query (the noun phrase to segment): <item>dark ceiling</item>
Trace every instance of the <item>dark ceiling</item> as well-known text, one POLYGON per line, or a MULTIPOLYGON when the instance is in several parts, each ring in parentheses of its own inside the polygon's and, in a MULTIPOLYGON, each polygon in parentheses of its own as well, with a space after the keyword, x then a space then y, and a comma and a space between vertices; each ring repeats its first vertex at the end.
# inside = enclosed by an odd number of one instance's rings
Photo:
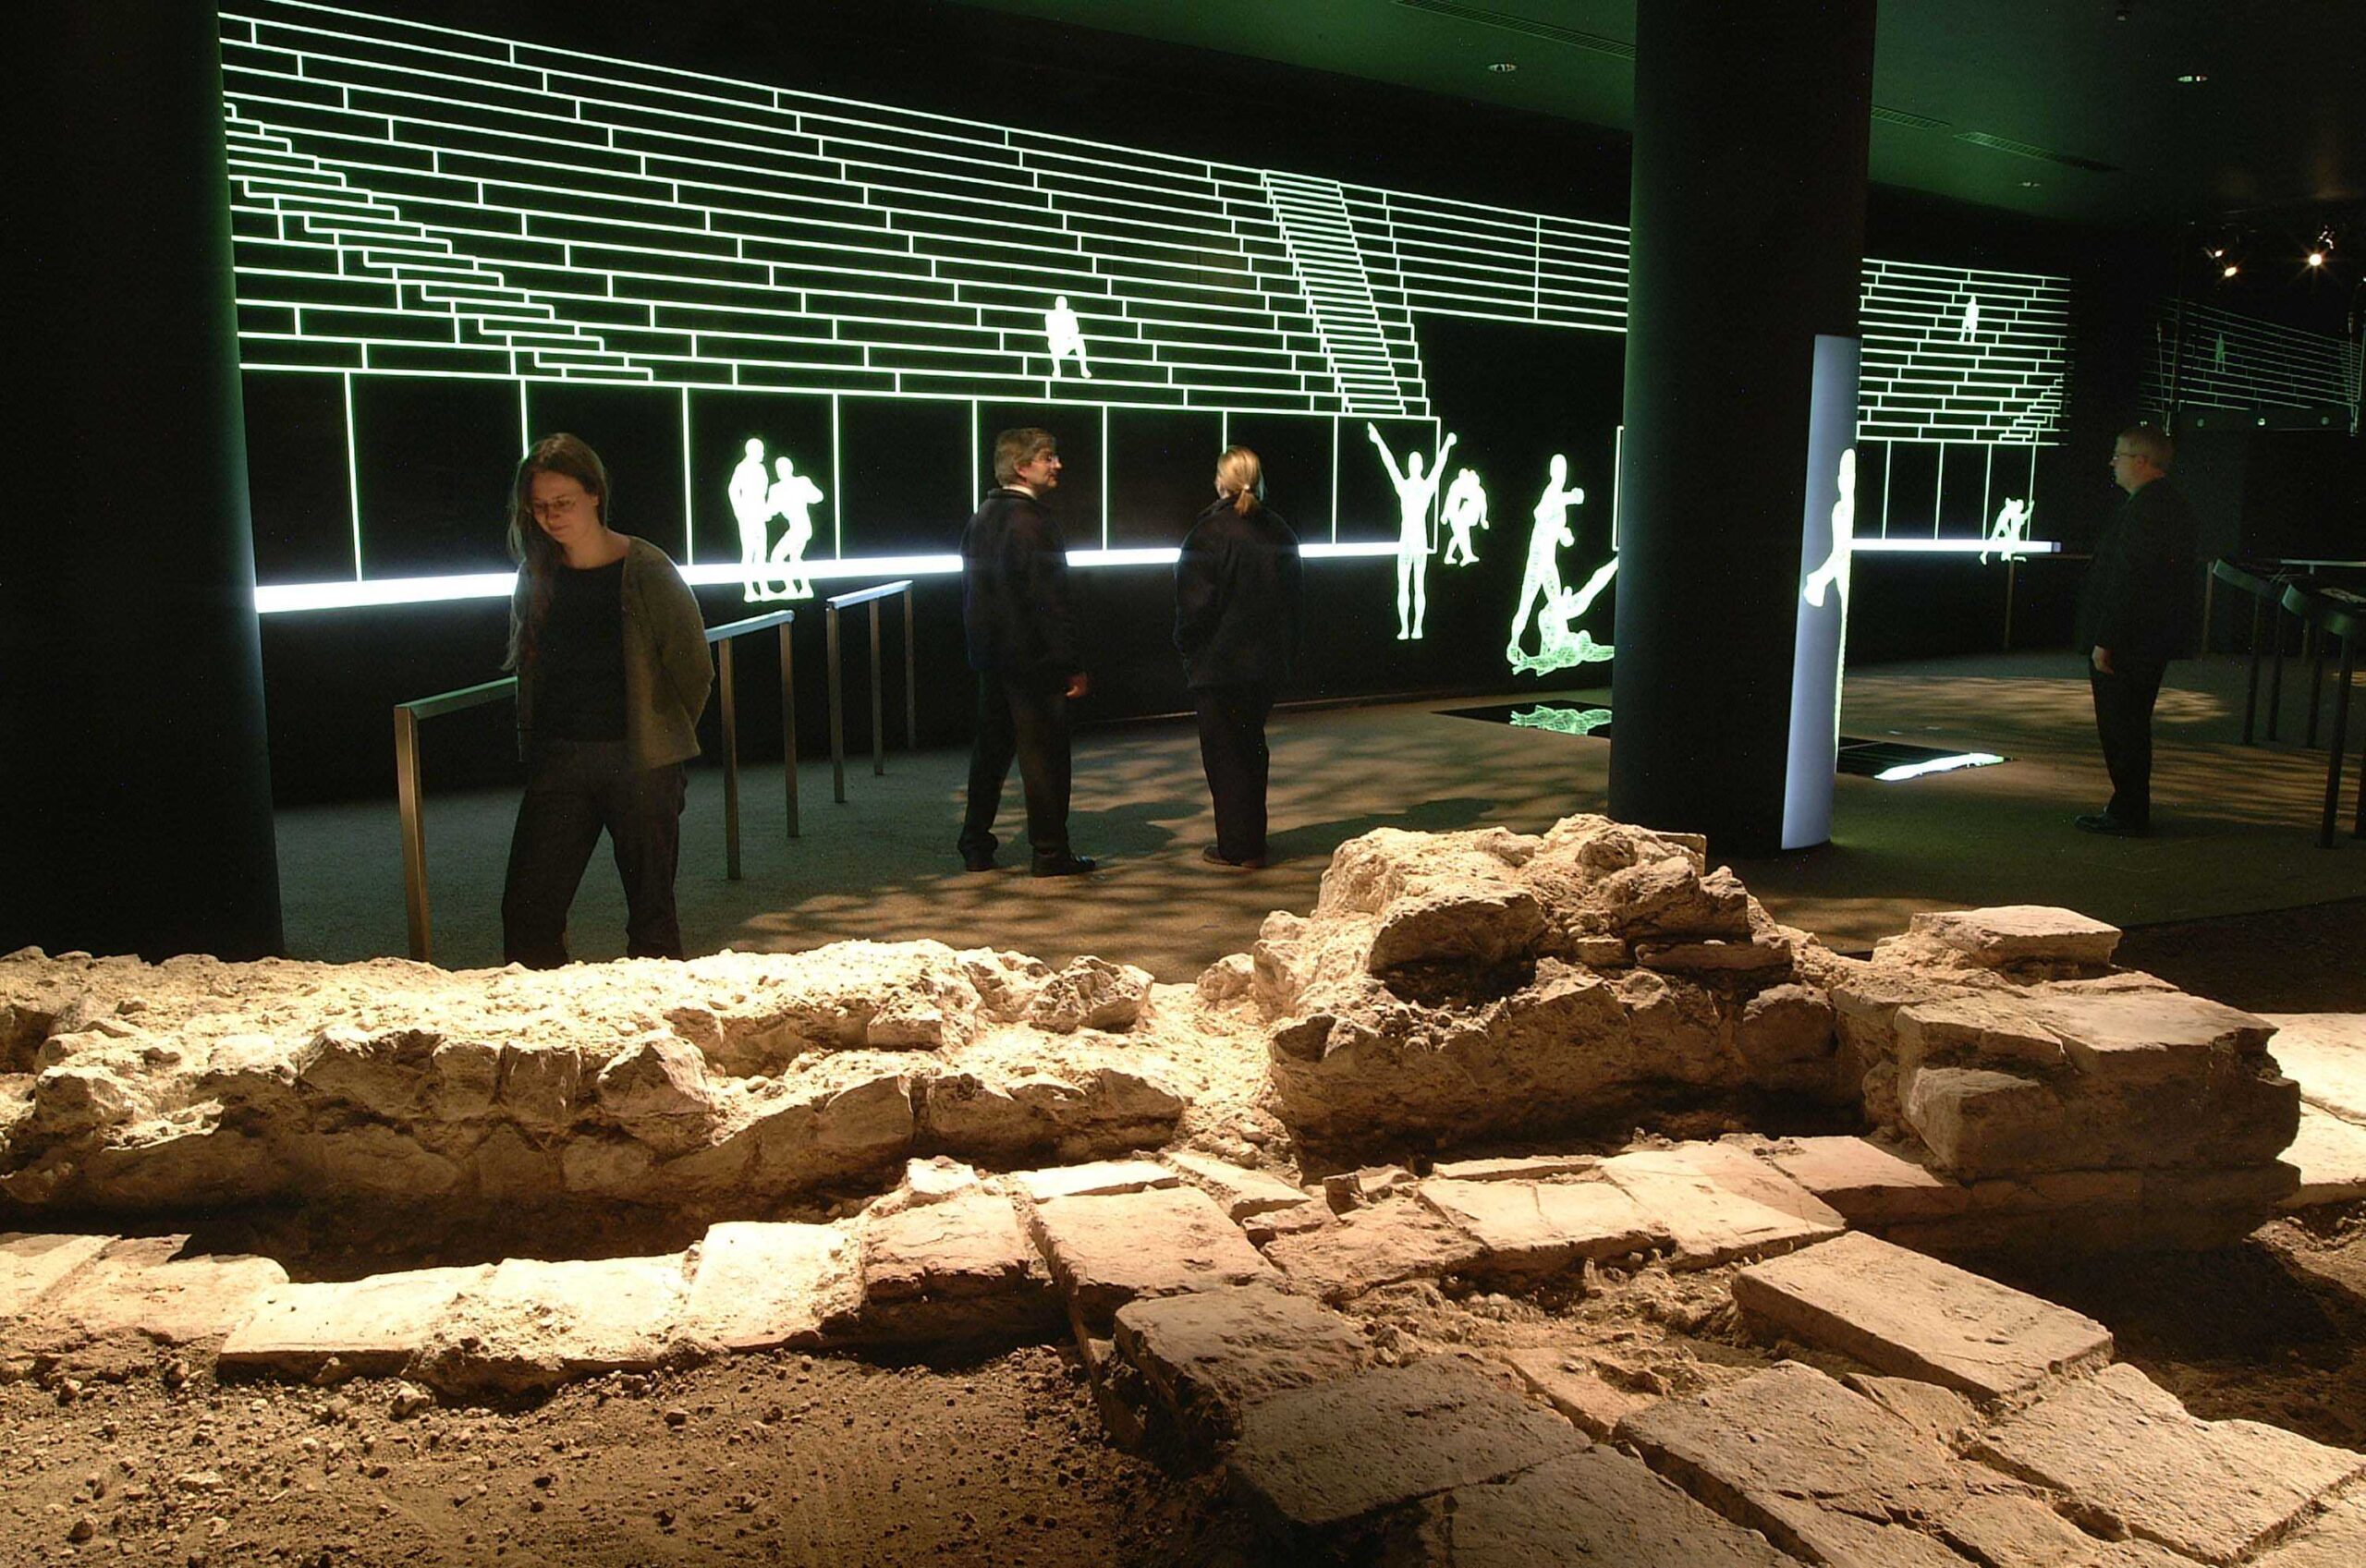
MULTIPOLYGON (((2304 226, 2366 198, 2366 0, 1883 0, 1879 14, 1870 173, 1876 182, 2041 217, 2116 226, 2149 226, 2233 216, 2304 226)), ((1636 0, 968 0, 988 8, 1351 76, 1620 130, 1630 125, 1636 0)), ((1762 6, 1778 26, 1777 0, 1731 0, 1762 6)))

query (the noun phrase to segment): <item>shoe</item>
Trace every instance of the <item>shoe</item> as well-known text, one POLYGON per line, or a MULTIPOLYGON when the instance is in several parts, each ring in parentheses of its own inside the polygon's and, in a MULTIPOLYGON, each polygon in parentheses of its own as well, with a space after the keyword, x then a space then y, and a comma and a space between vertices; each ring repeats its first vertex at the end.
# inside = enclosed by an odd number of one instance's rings
POLYGON ((1263 857, 1234 858, 1222 855, 1216 846, 1211 845, 1202 849, 1201 859, 1206 863, 1230 869, 1263 869, 1267 863, 1263 857))
POLYGON ((995 856, 1000 842, 992 835, 986 835, 982 842, 970 840, 966 837, 957 845, 966 872, 977 873, 992 871, 996 869, 995 856))
POLYGON ((2074 826, 2082 831, 2109 836, 2138 837, 2149 836, 2149 826, 2128 822, 2107 812, 2079 815, 2074 819, 2074 826))
POLYGON ((1064 852, 1055 855, 1037 855, 1033 858, 1030 874, 1037 878, 1065 877, 1092 873, 1097 869, 1097 861, 1092 857, 1064 852))
POLYGON ((962 857, 964 872, 975 873, 991 872, 996 869, 996 862, 993 851, 983 853, 965 852, 962 857))

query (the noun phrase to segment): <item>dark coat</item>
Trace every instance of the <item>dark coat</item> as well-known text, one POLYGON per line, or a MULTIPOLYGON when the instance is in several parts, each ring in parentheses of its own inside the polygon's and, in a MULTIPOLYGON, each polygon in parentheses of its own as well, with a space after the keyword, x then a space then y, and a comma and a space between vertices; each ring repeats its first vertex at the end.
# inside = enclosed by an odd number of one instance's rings
POLYGON ((961 545, 964 619, 969 663, 973 669, 1027 681, 1060 680, 1083 672, 1067 586, 1066 544, 1042 502, 1021 490, 999 487, 989 492, 965 529, 961 545))
POLYGON ((2169 480, 2159 477, 2128 497, 2100 538, 2080 598, 2077 638, 2081 651, 2104 647, 2115 658, 2139 663, 2162 662, 2189 654, 2198 628, 2198 521, 2189 504, 2169 480))
POLYGON ((1188 684, 1192 688, 1254 683, 1278 684, 1288 677, 1301 632, 1301 564, 1298 540, 1284 519, 1261 504, 1242 517, 1228 501, 1220 501, 1200 515, 1183 543, 1177 565, 1176 644, 1185 658, 1188 684))

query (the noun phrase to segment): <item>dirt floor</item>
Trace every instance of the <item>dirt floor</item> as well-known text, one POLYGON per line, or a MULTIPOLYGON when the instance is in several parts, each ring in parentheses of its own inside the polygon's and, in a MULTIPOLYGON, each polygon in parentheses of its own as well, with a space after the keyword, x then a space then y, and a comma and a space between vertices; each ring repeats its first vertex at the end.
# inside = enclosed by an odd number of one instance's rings
MULTIPOLYGON (((604 1568, 668 1563, 1239 1564, 1261 1562, 1252 1535, 1214 1478, 1191 1463, 1128 1454, 1107 1441, 1073 1349, 1034 1344, 947 1364, 881 1366, 836 1356, 759 1355, 569 1385, 540 1404, 503 1409, 440 1405, 392 1380, 352 1380, 329 1388, 214 1380, 204 1361, 125 1346, 0 1386, 0 1563, 116 1559, 174 1565, 471 1563, 518 1559, 604 1568)), ((2262 1418, 2328 1442, 2366 1448, 2366 1296, 2324 1286, 2333 1275, 2366 1283, 2366 1204, 2275 1222, 2239 1246, 2214 1253, 2043 1266, 1987 1259, 1987 1271, 2095 1316, 2116 1331, 2120 1353, 2205 1416, 2262 1418)), ((1543 1299, 1415 1283, 1375 1293, 1353 1307, 1384 1361, 1462 1350, 1547 1344, 1581 1357, 1613 1388, 1677 1394, 1793 1355, 1842 1369, 1828 1357, 1750 1342, 1732 1314, 1726 1270, 1684 1275, 1605 1270, 1543 1299)), ((2267 1010, 2360 1010, 2355 953, 2366 949, 2366 900, 2343 906, 2133 932, 2123 959, 2208 995, 2267 1010)), ((481 1252, 484 1235, 396 1247, 319 1222, 224 1219, 210 1226, 217 1245, 242 1236, 313 1278, 481 1252)), ((661 1224, 647 1234, 543 1238, 579 1257, 679 1244, 661 1224)))

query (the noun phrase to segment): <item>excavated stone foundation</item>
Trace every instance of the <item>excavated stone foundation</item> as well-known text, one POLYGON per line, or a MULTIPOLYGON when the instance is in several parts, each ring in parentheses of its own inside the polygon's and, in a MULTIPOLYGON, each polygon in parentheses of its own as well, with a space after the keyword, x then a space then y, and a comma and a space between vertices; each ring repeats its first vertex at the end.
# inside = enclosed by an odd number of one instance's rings
POLYGON ((508 1204, 623 1201, 715 1219, 767 1215, 816 1195, 887 1186, 910 1159, 939 1155, 1001 1170, 1174 1146, 1293 1182, 1366 1158, 1414 1158, 1487 1139, 1641 1125, 1665 1113, 1788 1098, 1872 1136, 1752 1146, 1853 1222, 1923 1247, 2209 1246, 2248 1233, 2292 1192, 2299 1094, 2266 1051, 2274 1026, 2109 964, 2117 931, 2065 910, 2017 908, 1928 916, 1860 962, 1772 920, 1728 869, 1708 868, 1701 841, 1577 815, 1543 833, 1373 832, 1341 847, 1309 915, 1270 915, 1255 944, 1180 988, 1094 956, 1056 970, 1025 955, 919 942, 844 942, 802 954, 454 973, 396 960, 348 966, 13 954, 0 961, 0 1198, 16 1210, 181 1211, 229 1203, 400 1201, 423 1214, 508 1204))

